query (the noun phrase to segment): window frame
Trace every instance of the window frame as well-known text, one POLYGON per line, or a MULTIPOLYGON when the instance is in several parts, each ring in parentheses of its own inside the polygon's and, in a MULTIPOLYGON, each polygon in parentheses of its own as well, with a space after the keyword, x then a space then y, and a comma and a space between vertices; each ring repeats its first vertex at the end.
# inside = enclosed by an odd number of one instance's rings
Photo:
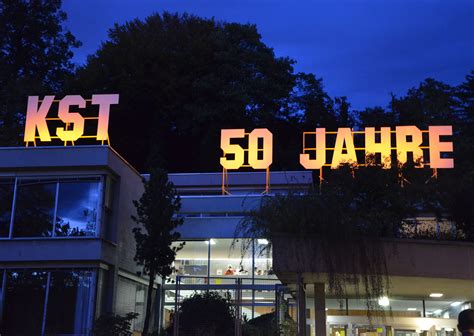
POLYGON ((103 226, 101 224, 103 218, 104 204, 104 186, 107 176, 99 174, 85 174, 81 175, 32 175, 10 176, 0 176, 2 177, 14 179, 14 185, 11 210, 9 231, 8 236, 0 237, 0 241, 5 240, 37 240, 60 239, 87 239, 100 238, 103 226), (57 236, 55 231, 56 225, 56 218, 59 200, 59 188, 61 181, 75 181, 86 180, 89 179, 96 179, 98 183, 98 195, 96 203, 97 211, 95 225, 95 232, 93 235, 83 236, 57 236), (31 179, 46 180, 55 180, 55 198, 53 212, 53 219, 51 236, 46 237, 37 236, 23 237, 14 237, 14 231, 17 197, 17 192, 20 180, 26 180, 31 179))

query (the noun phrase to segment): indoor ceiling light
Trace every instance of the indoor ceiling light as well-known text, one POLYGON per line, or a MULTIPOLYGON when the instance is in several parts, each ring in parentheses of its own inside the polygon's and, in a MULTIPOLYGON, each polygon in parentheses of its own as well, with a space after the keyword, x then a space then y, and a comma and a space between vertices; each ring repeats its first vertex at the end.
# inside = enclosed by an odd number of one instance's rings
POLYGON ((257 239, 258 244, 261 245, 268 245, 269 243, 270 242, 266 239, 257 239))
POLYGON ((214 239, 210 239, 210 240, 204 242, 208 245, 210 244, 211 245, 216 245, 216 241, 214 239))
POLYGON ((455 301, 457 302, 452 302, 450 305, 450 306, 455 307, 456 307, 462 304, 464 302, 455 301))
POLYGON ((443 293, 431 293, 429 296, 433 298, 439 298, 443 296, 443 293))
POLYGON ((416 308, 409 308, 406 310, 411 311, 415 311, 418 309, 416 308))
POLYGON ((383 297, 382 297, 378 300, 378 304, 383 307, 389 306, 390 304, 389 298, 385 296, 383 297))

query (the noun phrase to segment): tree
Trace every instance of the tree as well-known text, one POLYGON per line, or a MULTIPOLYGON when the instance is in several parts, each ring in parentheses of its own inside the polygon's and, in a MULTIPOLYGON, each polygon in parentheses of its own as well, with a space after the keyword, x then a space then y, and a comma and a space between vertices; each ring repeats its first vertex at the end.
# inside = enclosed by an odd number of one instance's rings
POLYGON ((245 128, 266 127, 271 128, 283 118, 288 96, 294 85, 293 61, 287 58, 276 57, 272 49, 263 43, 255 25, 219 22, 190 15, 165 13, 150 16, 143 20, 134 20, 121 25, 115 25, 109 32, 109 38, 79 71, 74 84, 78 91, 91 93, 95 91, 119 92, 122 97, 110 120, 111 144, 134 166, 141 171, 146 165, 158 165, 171 171, 207 171, 216 169, 221 153, 219 149, 220 128, 245 128))
POLYGON ((70 32, 61 25, 66 19, 66 14, 60 9, 62 0, 0 0, 0 146, 18 145, 20 143, 21 125, 26 109, 27 95, 55 94, 62 90, 66 80, 74 72, 74 65, 70 62, 73 55, 72 49, 81 45, 70 32))
POLYGON ((150 177, 148 181, 144 181, 144 192, 139 201, 133 201, 138 215, 131 218, 140 226, 133 229, 136 242, 136 254, 134 259, 138 265, 143 266, 143 272, 149 276, 149 282, 145 317, 143 335, 147 335, 151 316, 153 284, 157 275, 164 279, 172 273, 172 264, 175 259, 176 253, 182 246, 172 247, 173 242, 180 238, 180 234, 174 230, 182 223, 182 219, 176 217, 176 212, 180 211, 180 199, 172 183, 168 179, 167 173, 160 169, 151 169, 150 177))

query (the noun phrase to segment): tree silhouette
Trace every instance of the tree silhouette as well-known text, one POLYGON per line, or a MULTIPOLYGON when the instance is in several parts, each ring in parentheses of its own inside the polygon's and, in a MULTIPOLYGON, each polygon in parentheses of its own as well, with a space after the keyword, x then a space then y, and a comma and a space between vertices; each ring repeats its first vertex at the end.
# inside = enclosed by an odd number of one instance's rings
POLYGON ((175 259, 176 253, 183 245, 172 246, 173 242, 179 239, 180 235, 175 229, 184 222, 182 218, 177 218, 176 214, 179 210, 181 205, 179 197, 172 183, 168 181, 167 173, 160 169, 152 169, 149 180, 144 182, 145 191, 139 201, 133 201, 138 215, 131 217, 139 226, 133 229, 136 243, 136 253, 134 259, 138 265, 143 266, 143 272, 149 276, 149 281, 143 335, 147 335, 151 316, 153 285, 157 275, 163 278, 170 276, 173 270, 172 264, 175 259))
POLYGON ((60 9, 61 5, 61 0, 42 0, 38 1, 18 0, 1 0, 0 5, 0 124, 0 146, 18 145, 21 141, 20 137, 22 122, 26 108, 27 96, 59 93, 64 87, 66 79, 72 75, 74 67, 70 60, 73 56, 72 49, 81 45, 68 30, 64 28, 62 24, 66 19, 66 13, 60 9))

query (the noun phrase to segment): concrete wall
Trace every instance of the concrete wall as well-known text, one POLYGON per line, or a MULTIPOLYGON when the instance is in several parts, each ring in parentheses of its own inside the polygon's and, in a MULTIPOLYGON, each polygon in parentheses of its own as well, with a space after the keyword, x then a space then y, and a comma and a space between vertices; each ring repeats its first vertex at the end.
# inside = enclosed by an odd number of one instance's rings
MULTIPOLYGON (((474 243, 461 242, 401 239, 397 240, 382 240, 381 245, 381 250, 386 256, 388 272, 390 276, 455 279, 466 280, 474 280, 474 243)), ((308 273, 307 278, 311 279, 311 272, 315 275, 326 272, 325 265, 320 254, 313 244, 310 239, 298 239, 274 238, 273 261, 274 269, 277 273, 286 273, 285 277, 292 273, 301 272, 308 273)), ((338 248, 344 249, 343 241, 338 248)), ((339 269, 340 273, 344 273, 345 269, 339 269)))

